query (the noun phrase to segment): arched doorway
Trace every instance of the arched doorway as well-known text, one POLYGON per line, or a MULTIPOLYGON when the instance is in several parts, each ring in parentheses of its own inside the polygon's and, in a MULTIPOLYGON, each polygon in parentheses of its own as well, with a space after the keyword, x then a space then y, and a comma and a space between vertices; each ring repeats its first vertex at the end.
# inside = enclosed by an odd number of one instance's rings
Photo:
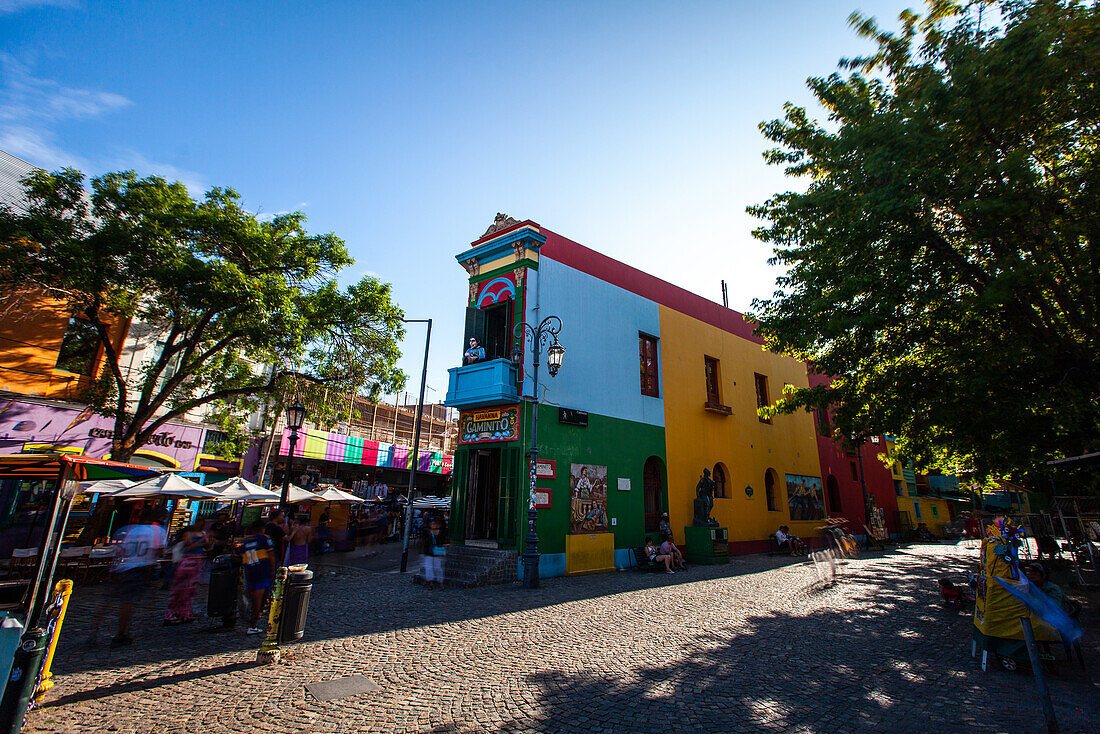
POLYGON ((644 527, 647 533, 657 531, 661 516, 664 511, 663 470, 663 463, 659 457, 651 456, 645 462, 643 472, 644 527))
POLYGON ((779 511, 779 503, 777 495, 777 474, 774 469, 769 468, 765 474, 765 491, 767 503, 767 509, 770 511, 779 511))
POLYGON ((727 480, 728 474, 723 464, 720 462, 714 465, 712 472, 712 479, 715 483, 715 487, 714 496, 718 498, 723 498, 727 497, 727 480))
POLYGON ((842 513, 842 505, 839 490, 838 482, 835 476, 830 474, 827 479, 826 485, 827 489, 828 512, 842 513))

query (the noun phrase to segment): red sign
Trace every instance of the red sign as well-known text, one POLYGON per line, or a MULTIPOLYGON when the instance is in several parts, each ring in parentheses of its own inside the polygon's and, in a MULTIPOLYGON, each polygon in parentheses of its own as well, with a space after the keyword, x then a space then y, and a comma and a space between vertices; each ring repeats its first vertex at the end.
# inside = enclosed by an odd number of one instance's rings
POLYGON ((556 479, 556 460, 542 459, 538 459, 536 465, 536 477, 540 479, 556 479))
POLYGON ((535 505, 536 509, 547 509, 551 508, 552 493, 550 489, 545 489, 535 488, 535 505))

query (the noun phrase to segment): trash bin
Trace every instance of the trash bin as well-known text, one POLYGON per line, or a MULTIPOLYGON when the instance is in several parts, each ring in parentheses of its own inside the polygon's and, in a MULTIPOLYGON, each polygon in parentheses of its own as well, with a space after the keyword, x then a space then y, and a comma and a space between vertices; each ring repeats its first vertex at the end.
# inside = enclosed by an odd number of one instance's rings
POLYGON ((289 642, 301 639, 304 633, 309 600, 311 592, 313 572, 308 570, 290 571, 287 576, 278 639, 280 643, 289 642))
POLYGON ((222 618, 224 627, 231 627, 236 625, 238 614, 238 591, 240 567, 240 559, 233 555, 226 554, 213 558, 210 575, 207 613, 210 618, 222 618))

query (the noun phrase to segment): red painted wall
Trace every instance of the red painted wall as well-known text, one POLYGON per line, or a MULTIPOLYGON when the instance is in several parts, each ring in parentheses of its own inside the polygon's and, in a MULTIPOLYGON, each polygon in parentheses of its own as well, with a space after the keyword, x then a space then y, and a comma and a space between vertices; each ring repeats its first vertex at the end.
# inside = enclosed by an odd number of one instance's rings
MULTIPOLYGON (((842 516, 849 520, 849 530, 854 534, 864 534, 865 510, 862 489, 859 479, 853 479, 850 462, 856 461, 858 477, 859 459, 856 455, 849 455, 841 444, 830 436, 824 436, 818 432, 817 442, 822 482, 825 489, 827 509, 830 516, 842 516), (836 478, 841 507, 839 513, 831 504, 828 489, 830 475, 836 478)), ((890 469, 880 459, 886 452, 885 437, 879 436, 879 443, 868 442, 859 450, 862 455, 863 475, 867 488, 867 492, 884 511, 889 532, 894 533, 898 531, 896 523, 897 498, 890 469)), ((811 387, 828 384, 831 380, 826 377, 809 373, 808 378, 811 387)))

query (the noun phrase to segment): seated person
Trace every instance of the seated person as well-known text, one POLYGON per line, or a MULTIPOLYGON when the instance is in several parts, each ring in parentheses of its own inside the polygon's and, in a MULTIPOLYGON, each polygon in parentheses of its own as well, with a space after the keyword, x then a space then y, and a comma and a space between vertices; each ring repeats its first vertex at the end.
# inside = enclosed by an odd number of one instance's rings
POLYGON ((1054 601, 1065 608, 1065 595, 1063 590, 1056 584, 1050 581, 1048 573, 1043 565, 1037 562, 1027 564, 1024 568, 1024 572, 1028 580, 1054 601))
POLYGON ((776 539, 780 550, 788 552, 792 555, 805 551, 805 544, 798 538, 789 533, 789 527, 783 524, 775 534, 776 539))
POLYGON ((467 365, 486 360, 486 352, 480 345, 478 339, 471 337, 469 340, 469 348, 464 352, 463 359, 463 363, 467 365))
POLYGON ((670 556, 676 569, 681 570, 685 569, 685 564, 682 553, 678 547, 674 544, 671 534, 665 535, 663 543, 659 547, 660 554, 666 555, 670 556))
POLYGON ((645 549, 646 556, 651 562, 659 564, 663 563, 667 573, 674 573, 671 567, 672 560, 672 556, 666 554, 662 554, 650 538, 647 538, 645 549))

